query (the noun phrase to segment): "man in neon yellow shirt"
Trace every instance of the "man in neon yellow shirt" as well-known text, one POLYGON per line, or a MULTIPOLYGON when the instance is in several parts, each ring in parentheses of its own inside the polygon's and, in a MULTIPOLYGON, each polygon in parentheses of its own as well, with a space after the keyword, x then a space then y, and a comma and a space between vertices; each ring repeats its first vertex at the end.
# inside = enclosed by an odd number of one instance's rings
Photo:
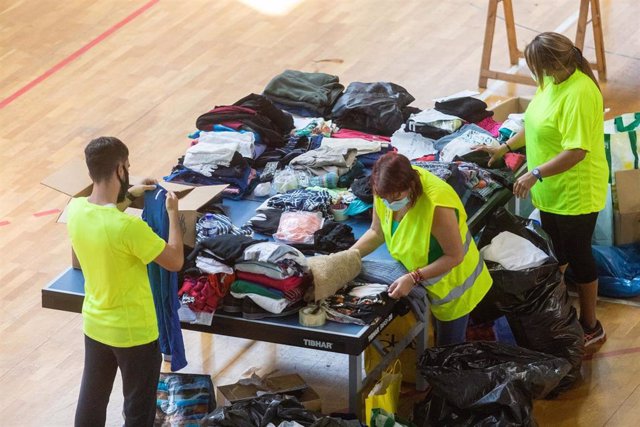
MULTIPOLYGON (((591 250, 591 241, 599 210, 604 209, 607 191, 608 171, 604 145, 603 103, 602 94, 588 63, 578 48, 565 36, 555 33, 541 33, 525 48, 525 58, 539 87, 525 114, 526 152, 529 171, 516 181, 513 194, 523 199, 531 192, 532 202, 541 212, 542 227, 550 235, 562 272, 569 264, 578 282, 580 305, 580 319, 585 335, 585 346, 606 340, 605 331, 596 317, 596 306, 598 282, 597 269, 591 250)), ((492 153, 492 161, 509 152, 525 146, 525 130, 498 149, 483 149, 492 153)))
POLYGON ((156 235, 143 220, 121 212, 128 204, 125 200, 131 200, 154 188, 153 179, 128 190, 128 149, 119 139, 111 137, 100 137, 90 142, 85 149, 86 162, 93 184, 91 196, 73 199, 68 206, 68 231, 85 278, 85 298, 83 304, 83 329, 85 336, 85 363, 75 421, 76 426, 104 426, 107 406, 117 370, 121 370, 123 385, 125 426, 152 426, 155 418, 156 392, 161 362, 156 315, 146 265, 153 261, 170 271, 178 271, 183 265, 182 233, 179 227, 177 198, 172 192, 167 195, 166 204, 170 225, 168 243, 156 235))

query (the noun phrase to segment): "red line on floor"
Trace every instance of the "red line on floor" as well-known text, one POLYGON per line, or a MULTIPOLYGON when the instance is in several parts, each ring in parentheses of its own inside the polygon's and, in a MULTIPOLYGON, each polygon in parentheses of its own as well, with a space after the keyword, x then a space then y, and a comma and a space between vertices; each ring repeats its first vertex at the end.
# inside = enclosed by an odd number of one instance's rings
POLYGON ((10 221, 0 221, 0 226, 5 226, 10 224, 10 221))
POLYGON ((160 0, 151 0, 125 18, 121 21, 117 23, 82 47, 24 86, 8 97, 0 101, 0 109, 2 109, 27 92, 78 58, 105 39, 140 15, 154 5, 160 0))
POLYGON ((634 347, 632 348, 622 349, 613 351, 596 353, 588 354, 584 356, 583 360, 589 360, 601 358, 611 357, 628 354, 640 353, 640 347, 634 347))
POLYGON ((33 216, 39 217, 49 215, 55 214, 61 212, 61 210, 59 209, 52 209, 50 210, 38 212, 33 214, 33 216))

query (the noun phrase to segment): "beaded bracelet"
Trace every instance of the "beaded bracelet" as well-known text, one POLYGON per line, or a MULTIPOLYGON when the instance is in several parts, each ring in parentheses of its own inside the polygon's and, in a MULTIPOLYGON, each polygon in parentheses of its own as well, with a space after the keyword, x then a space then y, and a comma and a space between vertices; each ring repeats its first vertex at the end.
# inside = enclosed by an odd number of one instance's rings
POLYGON ((421 281, 421 277, 418 271, 417 270, 409 273, 414 283, 414 285, 420 282, 421 281))

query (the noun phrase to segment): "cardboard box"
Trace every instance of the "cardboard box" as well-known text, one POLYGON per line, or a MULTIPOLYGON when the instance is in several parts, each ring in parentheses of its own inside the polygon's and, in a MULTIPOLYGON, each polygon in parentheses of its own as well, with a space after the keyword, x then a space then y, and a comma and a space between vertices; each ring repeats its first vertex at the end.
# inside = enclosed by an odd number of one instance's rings
POLYGON ((638 242, 640 241, 640 191, 637 190, 640 188, 640 170, 625 170, 615 172, 617 200, 617 208, 614 215, 614 226, 615 244, 619 245, 638 242))
POLYGON ((237 382, 233 384, 219 386, 218 389, 221 399, 218 400, 224 405, 230 405, 234 403, 252 399, 256 397, 260 394, 268 393, 290 395, 296 397, 301 404, 307 409, 312 411, 321 412, 321 400, 318 394, 297 374, 291 374, 277 377, 270 377, 264 380, 265 387, 260 388, 252 384, 241 384, 237 382))
POLYGON ((516 113, 524 113, 532 98, 526 97, 513 97, 499 102, 488 108, 490 110, 494 112, 493 119, 498 122, 504 122, 507 118, 509 114, 516 113))
MULTIPOLYGON (((191 247, 195 246, 195 225, 197 220, 202 214, 203 208, 210 203, 219 198, 226 185, 195 186, 166 182, 158 183, 168 191, 173 191, 179 199, 179 214, 184 244, 191 247)), ((43 180, 42 184, 71 197, 72 198, 89 196, 92 190, 92 182, 90 178, 84 160, 72 160, 57 171, 43 180)), ((140 215, 142 206, 138 205, 124 211, 131 214, 140 215)), ((141 183, 142 179, 132 175, 129 178, 132 185, 141 183)), ((58 218, 56 222, 66 222, 66 208, 58 218)))

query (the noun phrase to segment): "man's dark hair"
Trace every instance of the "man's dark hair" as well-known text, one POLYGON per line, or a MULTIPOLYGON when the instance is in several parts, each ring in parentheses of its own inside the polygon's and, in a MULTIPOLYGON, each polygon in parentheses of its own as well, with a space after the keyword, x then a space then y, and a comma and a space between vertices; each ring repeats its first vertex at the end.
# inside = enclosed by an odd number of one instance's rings
POLYGON ((91 179, 95 182, 101 182, 109 178, 116 169, 118 165, 126 161, 128 157, 129 153, 128 149, 124 143, 117 138, 113 137, 99 137, 91 141, 85 148, 85 158, 91 179))

